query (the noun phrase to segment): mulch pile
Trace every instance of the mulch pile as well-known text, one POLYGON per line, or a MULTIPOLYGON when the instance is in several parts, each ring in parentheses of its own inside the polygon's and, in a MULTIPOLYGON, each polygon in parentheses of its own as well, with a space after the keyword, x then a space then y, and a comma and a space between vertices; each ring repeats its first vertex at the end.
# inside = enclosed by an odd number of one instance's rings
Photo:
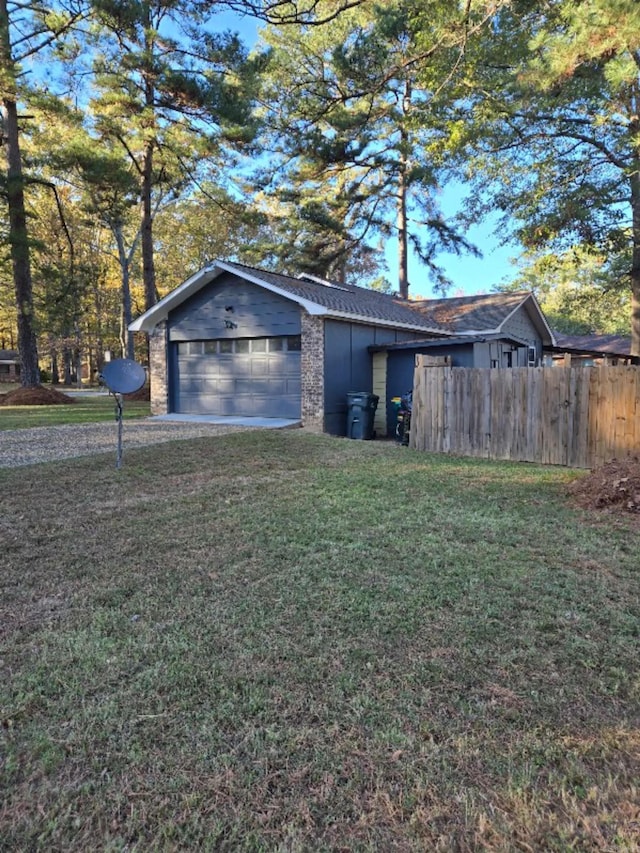
POLYGON ((588 509, 602 509, 640 514, 640 458, 634 457, 619 461, 615 460, 599 468, 595 469, 586 477, 574 482, 569 488, 570 493, 579 505, 588 509))
POLYGON ((38 386, 34 388, 19 388, 7 393, 0 395, 0 406, 14 406, 53 405, 70 404, 76 402, 73 398, 59 391, 52 388, 46 388, 42 386, 38 386))

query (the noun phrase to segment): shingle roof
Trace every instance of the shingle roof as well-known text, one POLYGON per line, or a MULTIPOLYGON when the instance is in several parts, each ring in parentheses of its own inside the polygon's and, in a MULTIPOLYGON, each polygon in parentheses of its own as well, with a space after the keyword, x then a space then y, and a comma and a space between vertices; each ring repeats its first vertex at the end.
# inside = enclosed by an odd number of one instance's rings
MULTIPOLYGON (((413 300, 406 301, 390 295, 354 285, 322 280, 312 276, 295 277, 263 270, 234 262, 216 261, 196 273, 132 323, 129 327, 131 331, 149 331, 175 308, 221 274, 231 272, 247 280, 293 299, 312 314, 341 319, 380 324, 421 332, 435 337, 499 331, 502 323, 525 301, 534 297, 527 293, 496 293, 447 299, 413 300)), ((546 323, 538 308, 541 323, 547 328, 546 323)))
POLYGON ((423 314, 440 327, 455 333, 476 332, 480 330, 497 330, 501 325, 530 294, 526 292, 513 292, 511 293, 494 293, 469 296, 424 300, 412 302, 412 308, 423 314))
POLYGON ((334 312, 365 318, 421 327, 436 332, 441 331, 444 335, 448 331, 438 325, 429 314, 414 311, 414 303, 400 300, 388 294, 350 284, 326 281, 309 276, 294 277, 262 270, 236 263, 226 262, 225 266, 252 277, 334 312))
POLYGON ((448 331, 434 323, 428 315, 413 310, 412 303, 402 301, 383 293, 352 285, 325 281, 311 277, 297 278, 267 271, 232 262, 216 261, 193 275, 128 326, 131 331, 149 331, 168 316, 169 312, 225 272, 234 273, 249 281, 291 298, 312 314, 342 319, 380 324, 437 335, 449 335, 448 331))
POLYGON ((616 335, 568 335, 555 333, 556 343, 556 348, 563 350, 575 350, 590 353, 603 353, 622 356, 631 356, 631 337, 616 335))

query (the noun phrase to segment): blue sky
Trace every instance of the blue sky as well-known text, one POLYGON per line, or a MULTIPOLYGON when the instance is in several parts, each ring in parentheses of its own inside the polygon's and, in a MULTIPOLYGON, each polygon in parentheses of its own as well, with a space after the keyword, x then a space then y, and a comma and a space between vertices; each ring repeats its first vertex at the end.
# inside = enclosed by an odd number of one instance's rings
MULTIPOLYGON (((487 292, 506 278, 514 278, 516 270, 512 262, 522 251, 521 247, 514 243, 503 245, 495 233, 496 222, 488 219, 471 228, 466 235, 468 240, 482 251, 481 259, 470 255, 455 256, 443 253, 436 260, 454 283, 449 295, 472 294, 487 292)), ((214 15, 208 24, 210 29, 228 29, 238 33, 249 47, 257 40, 260 24, 253 18, 229 12, 214 15)), ((427 272, 419 260, 413 256, 410 260, 409 277, 412 297, 429 297, 434 295, 429 282, 427 272)), ((456 212, 460 191, 460 187, 443 190, 442 205, 445 214, 452 215, 456 212)), ((394 271, 397 260, 397 248, 394 241, 390 241, 386 256, 390 272, 394 271)))

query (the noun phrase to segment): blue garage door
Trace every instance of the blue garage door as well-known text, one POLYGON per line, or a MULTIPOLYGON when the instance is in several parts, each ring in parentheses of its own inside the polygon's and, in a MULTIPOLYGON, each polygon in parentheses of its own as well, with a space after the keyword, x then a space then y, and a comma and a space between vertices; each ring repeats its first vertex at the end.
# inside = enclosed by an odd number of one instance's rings
POLYGON ((301 391, 300 336, 282 336, 278 337, 246 338, 180 342, 176 346, 174 385, 174 410, 179 413, 239 416, 301 418, 301 391))

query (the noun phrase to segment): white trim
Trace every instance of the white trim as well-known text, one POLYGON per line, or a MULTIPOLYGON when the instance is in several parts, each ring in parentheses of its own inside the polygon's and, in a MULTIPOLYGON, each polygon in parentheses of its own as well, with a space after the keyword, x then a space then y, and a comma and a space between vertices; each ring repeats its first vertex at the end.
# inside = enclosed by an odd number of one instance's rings
POLYGON ((346 292, 350 292, 348 288, 342 286, 336 283, 331 282, 320 277, 306 273, 301 273, 296 278, 303 281, 309 281, 327 287, 339 290, 346 292))
POLYGON ((241 272, 232 265, 224 262, 216 262, 217 266, 226 271, 239 276, 251 282, 276 294, 295 302, 305 309, 310 315, 323 315, 327 313, 327 309, 325 307, 292 293, 289 291, 267 282, 259 277, 243 271, 241 272))

